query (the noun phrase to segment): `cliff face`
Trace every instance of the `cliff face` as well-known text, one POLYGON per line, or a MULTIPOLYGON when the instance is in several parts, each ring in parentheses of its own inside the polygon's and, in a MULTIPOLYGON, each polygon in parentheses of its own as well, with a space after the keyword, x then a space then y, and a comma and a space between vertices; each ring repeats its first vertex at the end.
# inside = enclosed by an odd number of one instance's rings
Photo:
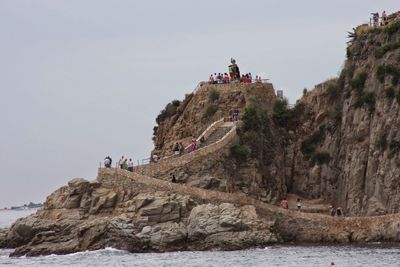
POLYGON ((317 86, 313 91, 305 95, 300 101, 306 105, 308 110, 308 117, 303 123, 298 133, 290 146, 288 156, 292 158, 292 166, 290 190, 312 197, 322 196, 343 207, 351 215, 367 215, 399 212, 400 184, 399 124, 400 120, 399 112, 400 96, 399 89, 400 61, 399 38, 400 40, 399 21, 389 27, 382 30, 368 31, 357 35, 348 49, 348 59, 339 78, 317 86), (310 162, 314 158, 318 163, 310 167, 310 162))
POLYGON ((272 84, 267 83, 261 84, 228 84, 214 85, 202 83, 195 93, 188 94, 183 101, 176 100, 168 104, 156 119, 158 124, 154 129, 154 141, 155 147, 152 153, 162 156, 167 156, 173 154, 173 147, 176 142, 182 142, 184 146, 189 145, 192 136, 198 137, 212 123, 222 118, 230 119, 233 110, 237 109, 240 113, 244 111, 246 104, 254 98, 262 99, 263 103, 270 109, 275 98, 275 93, 272 84))
MULTIPOLYGON (((362 28, 357 29, 355 36, 347 51, 348 58, 340 77, 320 84, 301 98, 293 110, 277 105, 275 96, 271 94, 262 97, 251 90, 245 90, 237 85, 205 85, 201 93, 193 96, 179 107, 181 111, 161 123, 156 134, 156 150, 166 155, 174 142, 192 135, 198 136, 210 121, 215 120, 233 108, 240 107, 242 116, 246 107, 255 102, 257 107, 267 111, 268 115, 262 119, 266 130, 242 129, 238 132, 239 138, 238 144, 250 147, 252 151, 258 150, 257 146, 264 148, 240 162, 235 160, 229 147, 218 155, 193 164, 175 169, 184 182, 196 180, 201 181, 208 177, 222 180, 226 191, 243 192, 262 201, 275 203, 289 193, 295 193, 307 198, 322 198, 337 206, 341 206, 348 215, 370 215, 400 212, 400 135, 398 131, 400 119, 399 113, 400 95, 399 79, 400 75, 400 23, 395 22, 385 28, 373 30, 362 28), (201 116, 209 100, 210 89, 221 91, 221 97, 217 102, 215 115, 206 120, 201 116), (251 144, 252 140, 257 140, 258 144, 251 144)), ((225 190, 219 186, 213 189, 225 190)))

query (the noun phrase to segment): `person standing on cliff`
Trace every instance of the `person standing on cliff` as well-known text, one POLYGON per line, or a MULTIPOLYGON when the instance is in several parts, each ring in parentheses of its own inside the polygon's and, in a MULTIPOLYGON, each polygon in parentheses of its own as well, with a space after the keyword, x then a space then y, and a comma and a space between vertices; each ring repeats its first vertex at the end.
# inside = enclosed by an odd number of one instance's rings
POLYGON ((128 162, 128 171, 133 172, 134 164, 131 158, 130 158, 128 162))
POLYGON ((181 141, 179 144, 179 155, 182 155, 183 154, 185 149, 181 141))
POLYGON ((120 160, 118 162, 120 168, 122 169, 123 168, 123 164, 125 159, 124 160, 124 156, 122 156, 120 160))
POLYGON ((112 159, 108 156, 104 159, 104 164, 105 168, 111 168, 112 163, 112 159))
POLYGON ((288 202, 286 198, 282 200, 281 203, 281 207, 285 209, 288 209, 288 202))
POLYGON ((383 11, 381 17, 382 22, 381 20, 381 26, 385 26, 389 23, 387 22, 388 18, 386 12, 387 11, 383 11))
POLYGON ((300 210, 302 206, 301 201, 301 200, 302 199, 298 198, 296 204, 297 210, 301 211, 300 210))

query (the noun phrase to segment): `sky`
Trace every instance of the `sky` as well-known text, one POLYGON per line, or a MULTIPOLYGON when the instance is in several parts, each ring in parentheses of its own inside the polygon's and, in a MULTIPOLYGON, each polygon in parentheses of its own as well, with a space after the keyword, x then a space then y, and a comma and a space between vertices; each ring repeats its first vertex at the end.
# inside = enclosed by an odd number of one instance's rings
POLYGON ((301 96, 303 88, 311 89, 316 84, 338 75, 344 62, 347 34, 353 27, 369 21, 369 13, 386 10, 388 14, 400 9, 399 0, 342 0, 328 1, 314 0, 292 1, 284 0, 214 1, 170 0, 166 1, 106 0, 0 0, 0 160, 2 168, 0 175, 0 208, 32 202, 43 202, 49 194, 76 176, 95 180, 99 163, 109 154, 116 162, 123 154, 136 160, 148 157, 153 146, 151 138, 156 116, 170 100, 181 99, 192 91, 200 81, 205 80, 214 72, 226 72, 231 57, 235 58, 241 70, 270 79, 276 89, 282 90, 292 104, 301 96))

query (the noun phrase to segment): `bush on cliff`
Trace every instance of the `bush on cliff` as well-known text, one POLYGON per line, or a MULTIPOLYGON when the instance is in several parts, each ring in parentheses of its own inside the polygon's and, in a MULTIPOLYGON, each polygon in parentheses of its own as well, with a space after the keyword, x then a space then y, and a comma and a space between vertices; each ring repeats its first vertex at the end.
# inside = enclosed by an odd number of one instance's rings
POLYGON ((385 80, 385 78, 387 75, 391 75, 392 76, 392 80, 391 81, 393 86, 395 86, 399 83, 400 77, 400 70, 396 67, 392 65, 388 64, 383 64, 378 67, 376 72, 377 78, 382 84, 385 80))
POLYGON ((247 157, 251 157, 264 161, 271 160, 273 151, 271 150, 273 140, 271 131, 270 126, 270 120, 266 111, 262 109, 260 105, 256 103, 252 103, 247 106, 244 111, 243 118, 242 116, 243 126, 238 130, 238 134, 240 141, 241 146, 245 146, 248 150, 247 157))
POLYGON ((375 107, 375 96, 374 92, 366 92, 368 93, 363 92, 360 94, 358 94, 355 102, 354 105, 355 108, 359 108, 363 106, 365 104, 367 104, 370 111, 373 111, 375 107))
POLYGON ((215 88, 211 88, 211 90, 209 92, 209 100, 213 102, 217 101, 220 97, 220 92, 215 88))
POLYGON ((367 74, 366 72, 362 72, 354 79, 349 82, 351 87, 356 93, 356 97, 355 101, 353 105, 356 108, 360 108, 365 104, 369 105, 368 106, 370 111, 373 111, 375 107, 375 93, 373 92, 366 92, 364 91, 365 83, 367 78, 367 74))
POLYGON ((292 109, 288 109, 288 104, 286 99, 278 99, 274 102, 273 109, 272 121, 279 127, 284 128, 288 130, 296 130, 297 126, 299 125, 301 116, 304 112, 305 108, 305 105, 301 102, 295 105, 296 106, 292 109))
POLYGON ((389 33, 387 34, 391 35, 396 32, 400 30, 400 20, 397 20, 393 22, 388 25, 384 28, 384 32, 389 33))
POLYGON ((400 41, 396 41, 398 42, 394 42, 388 43, 376 49, 374 55, 375 53, 375 57, 379 59, 383 57, 386 53, 392 50, 394 50, 398 48, 400 48, 400 41))
POLYGON ((330 99, 335 99, 339 96, 340 92, 338 85, 335 83, 328 85, 328 87, 327 92, 329 96, 330 99))
POLYGON ((207 119, 211 117, 213 115, 214 115, 217 110, 217 106, 214 104, 208 104, 205 108, 203 112, 203 118, 207 119))
POLYGON ((325 135, 325 126, 323 125, 319 127, 319 129, 310 136, 304 140, 302 141, 300 149, 304 156, 310 156, 315 152, 316 148, 318 145, 323 139, 325 135))
POLYGON ((362 72, 354 79, 350 80, 349 85, 350 83, 351 88, 357 92, 355 93, 361 94, 365 86, 365 83, 367 78, 367 74, 366 72, 362 72))
POLYGON ((166 119, 176 114, 177 110, 181 103, 179 100, 173 100, 173 101, 167 104, 166 106, 160 113, 157 117, 156 120, 157 124, 159 124, 163 122, 166 119))
POLYGON ((246 145, 240 144, 234 144, 230 149, 232 156, 239 162, 245 162, 250 154, 251 152, 250 148, 246 145))
POLYGON ((246 107, 242 118, 243 122, 243 130, 246 131, 257 131, 261 129, 262 124, 259 112, 257 110, 256 106, 252 104, 246 107))

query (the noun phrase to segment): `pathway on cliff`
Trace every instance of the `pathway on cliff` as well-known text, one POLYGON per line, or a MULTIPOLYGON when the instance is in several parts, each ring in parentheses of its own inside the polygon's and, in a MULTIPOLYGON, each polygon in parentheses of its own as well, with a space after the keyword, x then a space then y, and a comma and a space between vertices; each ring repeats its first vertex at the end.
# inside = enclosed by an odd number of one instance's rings
POLYGON ((393 214, 377 216, 361 217, 334 217, 327 215, 315 213, 305 213, 292 210, 287 210, 258 200, 241 193, 228 193, 203 189, 181 184, 175 184, 124 170, 118 169, 100 169, 97 179, 100 183, 111 188, 115 187, 114 183, 123 184, 131 182, 135 183, 135 186, 140 188, 145 187, 154 191, 168 191, 172 193, 187 195, 199 203, 211 203, 215 204, 230 203, 237 205, 251 205, 255 207, 259 216, 267 221, 275 221, 274 226, 278 232, 285 241, 325 242, 337 242, 341 243, 356 242, 387 241, 399 241, 400 237, 399 233, 400 229, 400 214, 393 214))
POLYGON ((240 121, 234 122, 225 122, 224 119, 220 119, 212 124, 199 136, 198 141, 204 139, 203 143, 200 146, 200 148, 192 152, 186 154, 167 157, 158 161, 136 167, 136 172, 156 178, 161 175, 166 175, 173 169, 184 166, 195 160, 199 160, 226 147, 236 136, 236 129, 240 121))
POLYGON ((234 123, 232 122, 226 122, 220 126, 213 131, 204 142, 200 144, 200 148, 209 146, 210 145, 214 143, 215 143, 221 139, 231 130, 234 125, 234 123))

